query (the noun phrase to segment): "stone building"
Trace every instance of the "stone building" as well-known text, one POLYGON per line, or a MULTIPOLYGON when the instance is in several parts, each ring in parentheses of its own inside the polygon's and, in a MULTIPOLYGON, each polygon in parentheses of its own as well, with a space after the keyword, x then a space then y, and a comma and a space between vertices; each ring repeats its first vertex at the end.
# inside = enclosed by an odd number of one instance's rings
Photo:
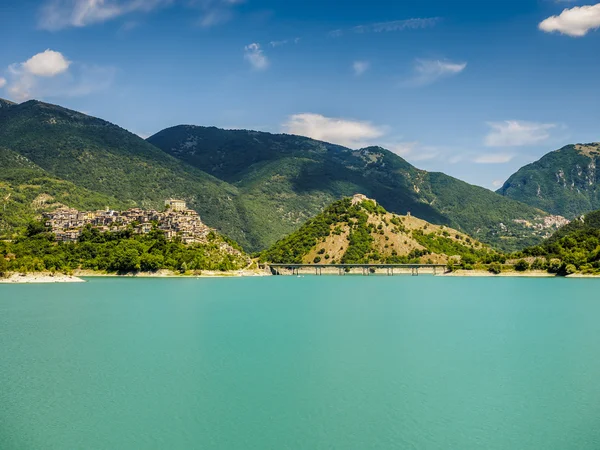
POLYGON ((172 211, 183 211, 187 210, 187 206, 185 201, 181 200, 173 199, 169 199, 165 201, 165 207, 171 210, 172 211))

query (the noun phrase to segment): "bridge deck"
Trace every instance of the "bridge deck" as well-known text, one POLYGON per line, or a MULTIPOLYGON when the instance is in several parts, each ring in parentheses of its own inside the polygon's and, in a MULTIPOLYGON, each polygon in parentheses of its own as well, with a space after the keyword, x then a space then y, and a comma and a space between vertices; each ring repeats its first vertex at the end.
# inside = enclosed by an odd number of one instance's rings
POLYGON ((385 269, 388 276, 393 276, 395 269, 399 270, 404 269, 410 269, 413 276, 419 276, 419 269, 430 269, 435 276, 437 273, 446 271, 446 265, 440 264, 267 264, 275 275, 282 275, 282 270, 291 271, 291 275, 299 274, 301 269, 310 269, 314 270, 315 275, 323 275, 323 269, 338 269, 338 275, 344 275, 353 269, 361 269, 363 275, 369 275, 379 269, 385 269))

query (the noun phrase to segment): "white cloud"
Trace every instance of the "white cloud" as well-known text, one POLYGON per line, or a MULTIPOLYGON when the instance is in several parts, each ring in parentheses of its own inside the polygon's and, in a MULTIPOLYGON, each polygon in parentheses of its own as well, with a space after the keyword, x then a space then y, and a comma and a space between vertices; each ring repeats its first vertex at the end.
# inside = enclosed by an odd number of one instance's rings
POLYGON ((70 27, 84 27, 116 19, 120 17, 136 13, 148 13, 157 9, 179 3, 186 7, 200 10, 202 15, 198 23, 203 27, 209 27, 226 22, 232 17, 232 10, 236 5, 241 4, 245 0, 48 0, 41 9, 39 15, 39 28, 54 31, 70 27))
POLYGON ((356 76, 359 76, 365 73, 370 67, 370 63, 367 61, 355 61, 353 64, 353 69, 356 76))
POLYGON ((431 84, 442 78, 458 75, 466 69, 468 63, 464 62, 458 63, 445 60, 434 60, 416 59, 414 67, 414 75, 412 79, 408 80, 405 84, 411 86, 421 86, 431 84))
POLYGON ((58 52, 49 49, 41 53, 38 53, 22 64, 22 67, 28 72, 33 75, 44 77, 53 77, 66 71, 67 71, 71 63, 59 52, 58 52))
POLYGON ((600 3, 593 5, 589 5, 565 9, 559 16, 552 16, 546 19, 539 24, 539 29, 546 32, 558 32, 573 37, 583 37, 590 31, 600 28, 600 3))
POLYGON ((5 85, 6 87, 7 82, 6 78, 2 77, 0 77, 0 89, 2 89, 5 85))
POLYGON ((23 101, 34 98, 39 99, 66 96, 70 97, 87 95, 93 92, 107 88, 111 84, 115 74, 115 69, 107 67, 93 66, 82 64, 75 64, 68 60, 59 52, 48 50, 33 56, 25 62, 11 64, 6 70, 5 86, 11 98, 17 101, 23 101))
POLYGON ((264 70, 268 67, 269 63, 268 59, 258 43, 253 43, 246 46, 245 49, 244 58, 251 64, 254 69, 259 70, 264 70))
POLYGON ((82 27, 111 20, 121 16, 136 12, 149 12, 159 7, 171 4, 174 0, 49 0, 42 8, 40 12, 39 25, 42 29, 53 30, 58 30, 69 27, 82 27))
POLYGON ((367 121, 361 121, 338 118, 330 118, 322 115, 309 113, 292 115, 283 125, 283 130, 287 133, 300 135, 353 148, 358 148, 370 145, 371 141, 379 138, 385 135, 388 130, 384 127, 376 126, 367 121))
POLYGON ((512 121, 494 122, 487 123, 492 129, 485 139, 485 145, 489 147, 511 147, 535 145, 545 141, 550 138, 550 131, 557 126, 554 124, 550 124, 510 120, 512 121))
POLYGON ((516 155, 509 153, 499 153, 495 154, 491 154, 477 155, 472 161, 478 164, 501 164, 510 162, 514 157, 516 155))
POLYGON ((500 180, 496 180, 492 181, 492 187, 496 188, 500 188, 504 183, 504 181, 500 180))
POLYGON ((399 31, 414 29, 420 29, 429 28, 434 26, 442 19, 435 17, 431 18, 415 18, 404 20, 400 20, 376 23, 356 26, 348 30, 338 29, 332 31, 328 34, 332 37, 341 37, 348 31, 361 34, 372 32, 377 33, 399 31))
POLYGON ((273 48, 285 45, 290 41, 286 40, 280 40, 278 41, 271 41, 270 44, 273 48))

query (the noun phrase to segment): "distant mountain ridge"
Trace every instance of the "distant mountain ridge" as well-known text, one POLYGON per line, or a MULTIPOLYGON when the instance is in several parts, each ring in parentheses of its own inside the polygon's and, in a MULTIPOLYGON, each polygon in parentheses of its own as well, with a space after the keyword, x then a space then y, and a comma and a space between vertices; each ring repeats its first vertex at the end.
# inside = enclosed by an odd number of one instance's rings
POLYGON ((511 176, 497 192, 502 195, 528 204, 546 211, 572 219, 581 215, 600 208, 600 143, 570 145, 545 155, 540 160, 525 166, 511 176))
POLYGON ((507 249, 517 248, 525 242, 535 243, 548 234, 542 223, 545 212, 499 196, 486 189, 471 185, 441 173, 430 173, 416 168, 397 155, 378 146, 355 150, 299 136, 243 130, 225 130, 187 125, 182 125, 163 130, 147 140, 173 156, 236 186, 243 197, 241 204, 251 228, 261 230, 254 247, 265 248, 274 243, 273 236, 281 237, 295 230, 301 223, 317 214, 330 203, 340 198, 360 192, 376 200, 389 211, 399 214, 409 213, 433 223, 446 225, 467 232, 483 241, 507 249))
POLYGON ((85 209, 106 206, 117 208, 139 207, 150 208, 160 206, 167 197, 181 198, 200 214, 205 223, 237 241, 248 251, 261 251, 295 230, 334 201, 361 192, 376 200, 389 211, 399 214, 409 213, 432 223, 451 227, 469 233, 479 240, 506 249, 514 249, 537 243, 552 231, 544 228, 545 212, 443 174, 419 170, 397 155, 378 146, 355 150, 299 136, 191 126, 178 126, 161 131, 146 141, 109 122, 58 106, 36 101, 29 101, 18 105, 6 101, 0 111, 0 155, 32 164, 31 173, 11 166, 0 167, 0 182, 3 205, 0 211, 0 236, 10 233, 17 217, 30 218, 48 206, 59 204, 85 209))

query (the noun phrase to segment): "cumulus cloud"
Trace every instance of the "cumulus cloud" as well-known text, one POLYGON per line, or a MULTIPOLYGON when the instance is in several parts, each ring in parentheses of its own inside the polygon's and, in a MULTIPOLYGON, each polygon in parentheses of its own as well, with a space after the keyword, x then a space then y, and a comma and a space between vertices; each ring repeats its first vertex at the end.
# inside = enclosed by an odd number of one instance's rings
POLYGON ((267 57, 261 48, 260 44, 256 43, 251 44, 246 46, 244 50, 244 57, 251 65, 254 69, 259 70, 264 70, 268 67, 269 61, 267 57))
POLYGON ((367 61, 355 61, 353 64, 353 70, 356 76, 359 76, 365 73, 370 67, 370 63, 367 61))
POLYGON ((496 180, 492 181, 492 187, 496 188, 500 188, 504 183, 504 181, 500 180, 496 180))
POLYGON ((495 154, 485 154, 476 156, 472 161, 478 164, 503 164, 511 161, 516 155, 509 153, 497 153, 495 154))
POLYGON ((377 139, 385 135, 388 130, 384 127, 376 126, 367 121, 362 121, 338 118, 330 118, 319 114, 307 113, 292 115, 283 125, 283 131, 287 133, 300 135, 353 148, 357 148, 369 145, 372 140, 377 139))
POLYGON ((491 130, 485 139, 485 145, 489 147, 513 147, 535 145, 545 141, 550 138, 550 130, 556 128, 556 124, 540 123, 511 120, 500 122, 489 122, 488 124, 491 128, 491 130))
POLYGON ((59 52, 48 49, 42 53, 38 53, 22 64, 23 69, 33 75, 44 77, 53 77, 68 70, 71 63, 59 52))
POLYGON ((467 62, 462 62, 458 63, 445 60, 438 60, 416 59, 414 66, 414 76, 405 83, 407 86, 422 86, 434 83, 440 79, 457 75, 464 71, 467 66, 467 62))
POLYGON ((360 34, 373 32, 374 33, 390 32, 399 31, 429 28, 434 26, 442 19, 435 17, 431 18, 414 18, 403 20, 390 21, 356 26, 347 30, 339 29, 333 30, 328 34, 332 37, 341 37, 347 32, 360 34))
POLYGON ((7 82, 6 78, 2 77, 0 77, 0 89, 2 89, 5 85, 6 87, 7 82))
POLYGON ((111 84, 115 74, 115 70, 111 68, 81 64, 75 64, 68 60, 62 53, 51 50, 46 51, 35 55, 24 62, 11 64, 6 70, 5 86, 11 98, 17 101, 23 101, 34 98, 42 99, 51 97, 70 96, 82 96, 106 88, 111 84))
POLYGON ((573 37, 583 37, 590 31, 600 28, 600 3, 593 5, 589 5, 565 9, 559 16, 552 16, 546 19, 539 24, 539 29, 546 32, 556 32, 573 37))

